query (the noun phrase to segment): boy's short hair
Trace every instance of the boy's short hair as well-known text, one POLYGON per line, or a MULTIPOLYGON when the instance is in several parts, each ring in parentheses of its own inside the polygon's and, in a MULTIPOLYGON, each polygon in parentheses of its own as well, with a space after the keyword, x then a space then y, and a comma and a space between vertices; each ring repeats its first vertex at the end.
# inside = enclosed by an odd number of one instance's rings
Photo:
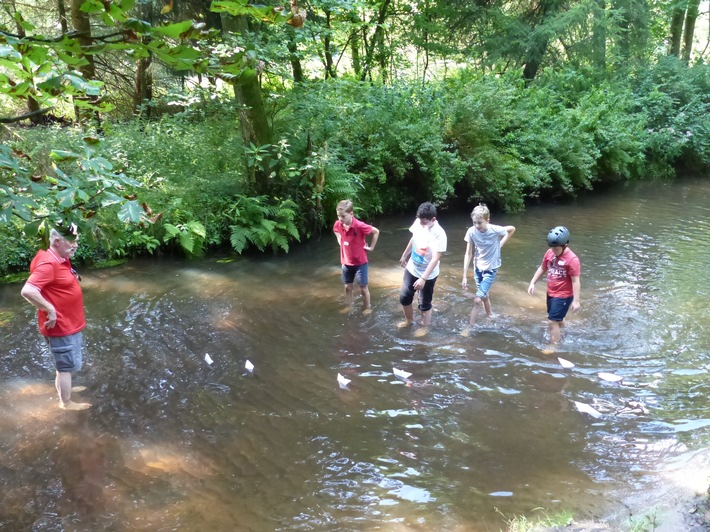
POLYGON ((477 216, 481 217, 485 220, 490 220, 490 212, 488 208, 485 203, 481 203, 475 207, 471 213, 471 217, 472 219, 477 216))
POLYGON ((340 201, 337 205, 336 210, 339 211, 343 211, 347 213, 352 213, 353 211, 353 204, 351 200, 347 199, 340 201))
POLYGON ((437 213, 436 208, 431 202, 424 202, 418 207, 416 217, 418 218, 422 218, 427 220, 431 220, 436 217, 437 213))

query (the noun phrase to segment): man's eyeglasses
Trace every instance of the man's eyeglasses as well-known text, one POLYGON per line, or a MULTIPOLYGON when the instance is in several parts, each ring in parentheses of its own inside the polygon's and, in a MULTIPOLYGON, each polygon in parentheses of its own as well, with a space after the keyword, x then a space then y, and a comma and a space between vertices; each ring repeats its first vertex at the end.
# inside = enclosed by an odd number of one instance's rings
POLYGON ((74 268, 71 268, 71 272, 80 283, 82 279, 81 277, 78 273, 74 268))

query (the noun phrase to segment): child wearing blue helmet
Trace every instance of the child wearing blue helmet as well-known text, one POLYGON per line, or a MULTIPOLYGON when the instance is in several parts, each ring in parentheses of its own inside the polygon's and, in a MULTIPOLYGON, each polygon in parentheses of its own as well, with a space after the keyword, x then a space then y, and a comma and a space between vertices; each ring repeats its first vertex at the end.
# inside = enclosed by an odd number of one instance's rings
POLYGON ((548 233, 547 240, 550 249, 546 252, 540 265, 531 279, 528 289, 528 294, 533 295, 535 283, 547 272, 547 305, 550 339, 552 343, 559 343, 564 319, 571 307, 573 312, 579 309, 581 284, 580 278, 581 270, 580 260, 568 246, 570 238, 569 230, 562 226, 557 226, 548 233))

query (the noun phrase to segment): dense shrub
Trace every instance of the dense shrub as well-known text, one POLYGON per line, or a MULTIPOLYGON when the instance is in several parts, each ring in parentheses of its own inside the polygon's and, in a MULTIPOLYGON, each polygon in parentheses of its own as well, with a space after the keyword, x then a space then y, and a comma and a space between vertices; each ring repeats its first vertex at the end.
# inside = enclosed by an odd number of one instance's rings
MULTIPOLYGON (((463 69, 442 82, 388 86, 344 80, 309 82, 268 96, 267 104, 272 113, 275 144, 263 146, 243 146, 233 102, 217 96, 199 99, 181 113, 150 121, 105 122, 101 153, 115 168, 143 185, 138 192, 155 223, 128 227, 109 214, 97 212, 78 258, 86 261, 161 252, 195 255, 225 245, 240 253, 248 248, 286 250, 292 242, 312 236, 332 222, 335 203, 346 197, 353 199, 363 217, 411 209, 421 201, 482 200, 510 211, 522 209, 528 200, 563 199, 604 184, 622 180, 673 176, 678 170, 705 171, 710 167, 710 68, 700 65, 689 67, 674 58, 660 58, 658 63, 611 81, 589 75, 588 70, 545 71, 535 82, 525 86, 516 73, 501 77, 484 77, 463 69), (268 172, 269 195, 255 195, 248 176, 256 170, 268 172)), ((18 128, 2 142, 21 151, 38 172, 52 164, 50 149, 77 151, 86 132, 79 128, 18 128)), ((5 224, 0 232, 0 274, 25 269, 39 243, 22 237, 20 226, 5 224)))

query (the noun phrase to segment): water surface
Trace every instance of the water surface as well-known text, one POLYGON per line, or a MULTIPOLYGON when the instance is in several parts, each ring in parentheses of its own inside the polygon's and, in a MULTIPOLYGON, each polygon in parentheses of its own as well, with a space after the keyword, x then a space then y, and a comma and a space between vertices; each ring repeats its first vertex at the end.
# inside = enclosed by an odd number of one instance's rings
POLYGON ((0 530, 500 530, 510 515, 571 510, 578 516, 622 523, 631 514, 668 499, 668 490, 695 487, 692 472, 707 471, 709 346, 707 265, 710 261, 710 180, 634 185, 564 206, 532 207, 517 217, 494 212, 492 222, 518 227, 503 251, 503 265, 492 292, 494 320, 482 322, 468 338, 461 335, 474 296, 460 287, 468 212, 441 212, 439 219, 449 236, 449 248, 436 289, 433 327, 423 339, 395 326, 402 316, 397 297, 403 271, 398 264, 412 217, 375 220, 382 233, 370 265, 373 313, 343 312, 336 239, 328 233, 287 255, 187 262, 137 261, 115 269, 82 272, 87 316, 85 368, 74 381, 89 388, 80 396, 94 405, 88 413, 57 410, 52 365, 35 327, 32 308, 19 297, 19 285, 0 287, 0 530), (525 290, 546 248, 545 235, 554 225, 567 225, 582 263, 582 310, 569 318, 564 341, 554 355, 546 354, 544 284, 532 298, 525 290), (602 417, 579 413, 574 402, 592 405, 602 417), (393 367, 412 373, 410 384, 393 377, 393 367), (622 376, 621 384, 599 379, 600 371, 622 376), (337 385, 338 372, 352 381, 346 390, 337 385), (562 369, 557 356, 575 363, 574 369, 562 369), (247 359, 256 367, 251 376, 244 368, 247 359))

